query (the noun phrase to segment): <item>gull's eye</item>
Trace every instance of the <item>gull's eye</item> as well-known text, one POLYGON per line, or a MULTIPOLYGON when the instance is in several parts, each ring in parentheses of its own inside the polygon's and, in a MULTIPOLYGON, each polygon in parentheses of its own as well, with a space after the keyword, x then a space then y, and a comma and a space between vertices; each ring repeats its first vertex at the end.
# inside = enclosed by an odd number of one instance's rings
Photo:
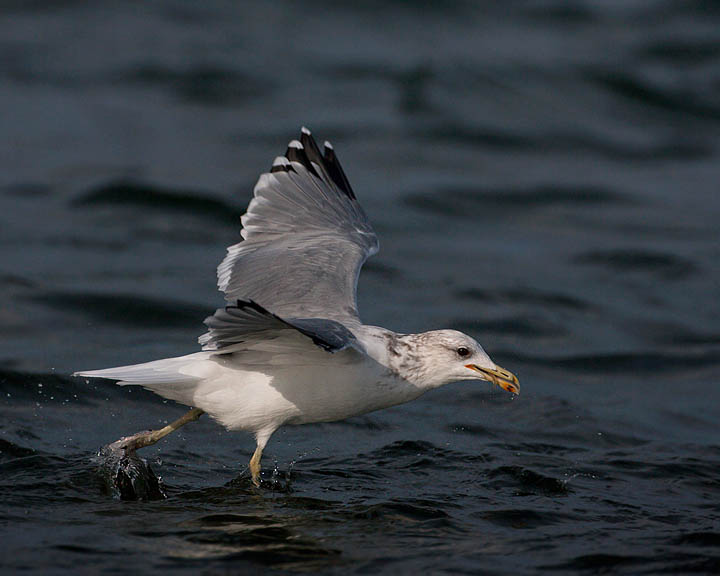
POLYGON ((462 346, 457 349, 457 354, 462 358, 464 358, 470 355, 470 350, 466 347, 462 346))

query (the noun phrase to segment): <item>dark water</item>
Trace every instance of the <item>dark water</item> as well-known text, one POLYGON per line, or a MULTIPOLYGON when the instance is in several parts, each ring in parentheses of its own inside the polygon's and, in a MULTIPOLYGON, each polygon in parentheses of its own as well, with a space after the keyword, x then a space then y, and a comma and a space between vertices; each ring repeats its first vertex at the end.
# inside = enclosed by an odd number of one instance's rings
POLYGON ((7 571, 229 573, 273 569, 346 573, 710 573, 720 571, 720 15, 717 3, 698 1, 437 3, 433 2, 306 3, 156 2, 151 3, 5 2, 0 15, 0 393, 0 562, 7 571), (177 417, 183 409, 143 391, 69 379, 69 372, 190 353, 204 317, 223 301, 215 289, 214 268, 239 234, 239 219, 255 180, 304 124, 333 142, 383 245, 361 277, 360 306, 365 321, 406 332, 453 326, 477 337, 496 361, 519 375, 524 390, 519 399, 469 383, 448 386, 405 406, 336 424, 287 429, 276 434, 266 452, 264 489, 251 488, 245 468, 254 444, 203 419, 145 453, 169 495, 163 501, 123 502, 108 487, 95 456, 102 444, 177 417))

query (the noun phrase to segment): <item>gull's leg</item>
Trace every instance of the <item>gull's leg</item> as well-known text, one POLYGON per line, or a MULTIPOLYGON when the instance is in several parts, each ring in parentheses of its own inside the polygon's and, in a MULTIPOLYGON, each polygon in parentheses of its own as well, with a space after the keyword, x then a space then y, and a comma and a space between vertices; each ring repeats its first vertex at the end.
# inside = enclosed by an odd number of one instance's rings
POLYGON ((257 487, 260 487, 260 475, 261 467, 260 463, 262 452, 262 448, 258 445, 250 461, 250 470, 253 484, 257 487))
POLYGON ((153 445, 166 436, 188 423, 197 420, 205 412, 201 409, 197 408, 193 408, 178 419, 164 427, 158 430, 141 432, 129 437, 123 438, 110 445, 111 449, 115 448, 123 449, 127 453, 131 453, 141 448, 153 445))
POLYGON ((261 467, 260 462, 263 450, 269 439, 276 429, 275 427, 271 429, 263 430, 256 432, 256 438, 257 446, 250 461, 249 467, 253 484, 257 487, 260 487, 261 481, 260 475, 261 467))

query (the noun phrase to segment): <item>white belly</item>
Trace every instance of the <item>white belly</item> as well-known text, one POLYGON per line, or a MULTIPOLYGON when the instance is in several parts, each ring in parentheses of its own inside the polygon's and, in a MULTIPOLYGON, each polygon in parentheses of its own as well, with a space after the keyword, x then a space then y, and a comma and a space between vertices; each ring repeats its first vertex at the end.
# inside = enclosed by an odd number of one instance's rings
POLYGON ((262 371, 254 370, 252 366, 235 364, 230 361, 218 362, 216 368, 197 385, 194 396, 194 405, 202 409, 229 429, 256 432, 276 428, 284 424, 299 424, 339 420, 412 400, 421 394, 422 390, 407 382, 389 374, 385 368, 371 360, 349 363, 340 353, 332 356, 328 355, 326 363, 307 366, 264 366, 262 371))

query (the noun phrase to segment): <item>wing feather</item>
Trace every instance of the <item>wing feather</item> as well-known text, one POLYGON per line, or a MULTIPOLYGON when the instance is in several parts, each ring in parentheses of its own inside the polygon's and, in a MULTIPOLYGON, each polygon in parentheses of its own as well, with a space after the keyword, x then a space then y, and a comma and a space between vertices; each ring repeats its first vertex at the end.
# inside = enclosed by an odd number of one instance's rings
POLYGON ((289 143, 285 156, 276 158, 270 172, 261 175, 254 189, 254 197, 242 219, 244 241, 229 247, 227 255, 218 268, 218 284, 227 301, 252 300, 284 318, 327 318, 351 325, 359 323, 356 298, 356 287, 360 269, 367 258, 378 251, 378 241, 365 213, 359 204, 331 145, 326 142, 323 156, 308 129, 303 128, 300 139, 289 143))
POLYGON ((350 330, 340 323, 332 320, 315 318, 307 319, 286 320, 269 311, 253 301, 238 300, 236 304, 221 308, 204 321, 209 331, 198 339, 203 346, 203 351, 223 353, 241 351, 259 340, 266 341, 284 339, 295 336, 305 339, 328 352, 334 353, 349 348, 353 348, 361 352, 365 352, 350 330))

